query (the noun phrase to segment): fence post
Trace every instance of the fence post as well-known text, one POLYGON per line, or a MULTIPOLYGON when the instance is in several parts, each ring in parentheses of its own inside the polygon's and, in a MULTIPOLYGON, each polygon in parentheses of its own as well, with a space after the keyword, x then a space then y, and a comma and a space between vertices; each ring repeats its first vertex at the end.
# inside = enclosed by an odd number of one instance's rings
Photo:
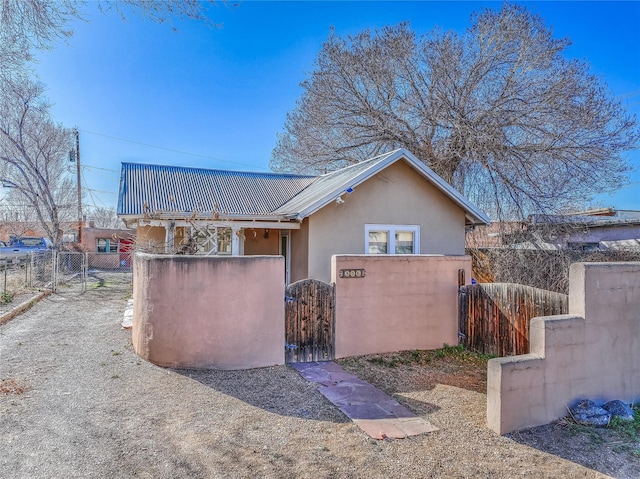
POLYGON ((464 284, 458 288, 458 324, 459 322, 458 331, 458 344, 467 347, 468 320, 467 307, 468 307, 467 300, 467 288, 464 284))
POLYGON ((88 266, 88 252, 84 252, 83 254, 82 252, 82 258, 81 262, 82 262, 81 268, 82 282, 82 290, 84 293, 87 289, 88 266))
POLYGON ((53 250, 55 251, 52 251, 52 282, 51 286, 52 292, 56 292, 57 288, 58 270, 58 262, 57 251, 53 250))
POLYGON ((33 254, 31 255, 30 256, 30 261, 27 262, 30 263, 30 267, 31 273, 29 279, 29 287, 33 288, 33 284, 34 280, 33 278, 34 264, 34 258, 33 254))
POLYGON ((467 330, 466 321, 466 303, 465 274, 465 269, 458 269, 458 321, 459 325, 458 329, 458 344, 461 345, 466 346, 466 334, 467 330))

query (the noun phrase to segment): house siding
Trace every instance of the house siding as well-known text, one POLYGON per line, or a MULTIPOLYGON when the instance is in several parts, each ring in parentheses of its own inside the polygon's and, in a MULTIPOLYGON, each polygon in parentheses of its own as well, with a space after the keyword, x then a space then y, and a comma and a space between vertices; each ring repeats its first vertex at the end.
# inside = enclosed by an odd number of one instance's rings
POLYGON ((375 224, 420 225, 420 254, 444 254, 451 255, 464 254, 465 238, 465 212, 403 161, 398 161, 356 188, 352 194, 343 194, 343 204, 332 202, 308 218, 308 276, 328 282, 331 276, 331 256, 335 254, 364 254, 365 224, 375 224))
POLYGON ((138 243, 147 251, 152 251, 156 253, 160 253, 164 252, 165 238, 166 233, 165 228, 149 226, 137 226, 137 233, 138 243))
POLYGON ((243 230, 244 238, 244 255, 279 255, 279 230, 269 230, 269 234, 267 238, 265 238, 265 229, 261 228, 250 228, 243 230))
POLYGON ((309 251, 309 219, 305 218, 302 222, 299 230, 291 230, 291 247, 290 270, 290 280, 292 283, 309 277, 309 263, 308 259, 309 251))

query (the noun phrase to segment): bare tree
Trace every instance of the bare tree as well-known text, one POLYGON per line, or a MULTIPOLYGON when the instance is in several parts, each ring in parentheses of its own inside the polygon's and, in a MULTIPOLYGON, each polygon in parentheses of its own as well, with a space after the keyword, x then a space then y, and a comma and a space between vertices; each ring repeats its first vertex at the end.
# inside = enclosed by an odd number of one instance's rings
POLYGON ((124 228, 124 224, 122 220, 118 218, 116 208, 112 207, 94 207, 89 215, 89 219, 94 222, 95 227, 100 228, 107 228, 111 229, 124 228))
POLYGON ((404 146, 493 217, 524 217, 527 212, 558 210, 568 204, 583 203, 592 194, 622 185, 629 167, 620 153, 637 147, 640 137, 636 118, 627 114, 620 102, 615 100, 600 79, 589 73, 588 63, 564 58, 562 53, 570 43, 568 39, 555 39, 543 20, 520 6, 505 4, 500 11, 487 10, 473 16, 470 28, 463 34, 435 30, 419 39, 406 23, 341 39, 332 31, 316 60, 313 72, 302 84, 304 93, 288 116, 271 158, 271 167, 276 171, 323 172, 354 163, 391 149, 404 146))
POLYGON ((43 85, 29 79, 24 75, 4 78, 4 88, 0 89, 0 178, 2 185, 13 190, 8 199, 16 204, 25 203, 31 210, 51 241, 57 245, 62 239, 61 223, 70 219, 75 206, 75 187, 71 176, 67 170, 68 155, 72 147, 72 132, 53 121, 50 115, 49 106, 43 98, 43 85))
MULTIPOLYGON (((85 1, 79 0, 1 0, 0 5, 0 70, 5 72, 17 68, 21 68, 33 60, 33 51, 51 48, 57 41, 72 37, 71 23, 75 20, 83 20, 85 1)), ((174 19, 188 19, 201 21, 211 26, 215 25, 207 15, 207 9, 215 1, 187 0, 99 0, 100 9, 105 13, 116 13, 124 19, 136 13, 157 23, 167 23, 174 19)))
MULTIPOLYGON (((27 223, 35 217, 55 245, 62 240, 61 222, 72 218, 70 205, 76 205, 74 198, 75 190, 72 179, 66 172, 65 160, 71 147, 71 132, 51 120, 49 105, 44 101, 42 84, 32 78, 33 73, 30 68, 34 51, 53 47, 56 42, 72 36, 71 24, 75 20, 83 20, 86 2, 78 0, 0 0, 0 177, 4 186, 12 189, 10 204, 16 206, 11 215, 18 214, 27 223)), ((214 25, 207 15, 207 8, 215 1, 187 0, 99 0, 102 12, 118 14, 124 19, 135 13, 159 23, 169 23, 174 19, 191 19, 214 25)))

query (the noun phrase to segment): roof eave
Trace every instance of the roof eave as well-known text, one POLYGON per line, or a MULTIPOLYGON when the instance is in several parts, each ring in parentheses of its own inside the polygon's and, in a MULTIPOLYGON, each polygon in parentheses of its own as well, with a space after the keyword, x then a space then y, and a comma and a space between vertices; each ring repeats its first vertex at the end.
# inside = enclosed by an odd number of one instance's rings
MULTIPOLYGON (((349 183, 348 187, 356 187, 370 178, 374 174, 401 159, 404 158, 429 181, 433 182, 436 187, 446 194, 460 207, 465 211, 465 215, 472 225, 487 225, 491 223, 490 218, 483 212, 472 204, 438 175, 412 154, 405 149, 398 149, 381 161, 364 170, 349 183)), ((297 217, 301 220, 313 214, 345 193, 344 189, 345 185, 341 185, 341 187, 333 190, 322 198, 298 213, 297 217)))
POLYGON ((212 217, 211 213, 201 214, 195 214, 192 212, 169 212, 165 213, 155 213, 151 215, 140 214, 118 215, 124 221, 135 221, 139 219, 147 219, 149 218, 161 220, 186 219, 192 219, 198 221, 223 221, 227 220, 232 221, 279 221, 288 222, 292 220, 297 220, 297 218, 288 215, 253 215, 231 214, 224 214, 217 218, 212 217))

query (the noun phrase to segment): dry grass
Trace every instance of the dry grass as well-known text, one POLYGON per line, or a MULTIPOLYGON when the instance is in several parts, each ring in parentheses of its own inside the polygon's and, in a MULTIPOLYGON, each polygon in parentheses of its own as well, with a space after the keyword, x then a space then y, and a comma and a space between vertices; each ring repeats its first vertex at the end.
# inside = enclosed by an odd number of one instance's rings
POLYGON ((0 381, 0 395, 20 395, 25 392, 25 388, 18 383, 15 379, 4 379, 0 381))
MULTIPOLYGON (((344 359, 339 361, 343 368, 355 374, 391 395, 418 414, 423 414, 439 426, 446 424, 451 420, 451 430, 465 428, 465 435, 468 439, 481 434, 484 424, 485 403, 472 401, 450 402, 456 410, 442 410, 443 400, 436 401, 437 391, 445 385, 462 397, 469 391, 486 395, 486 376, 488 356, 475 354, 458 347, 446 347, 436 351, 408 351, 344 359), (452 417, 464 415, 477 419, 478 430, 474 431, 471 420, 467 425, 453 422, 452 417)), ((610 428, 594 428, 576 424, 569 416, 549 424, 508 434, 505 438, 604 473, 610 474, 618 479, 640 477, 640 410, 636 407, 636 421, 626 423, 613 420, 610 428)), ((537 466, 538 477, 547 477, 546 462, 535 460, 533 455, 529 461, 537 466)))

